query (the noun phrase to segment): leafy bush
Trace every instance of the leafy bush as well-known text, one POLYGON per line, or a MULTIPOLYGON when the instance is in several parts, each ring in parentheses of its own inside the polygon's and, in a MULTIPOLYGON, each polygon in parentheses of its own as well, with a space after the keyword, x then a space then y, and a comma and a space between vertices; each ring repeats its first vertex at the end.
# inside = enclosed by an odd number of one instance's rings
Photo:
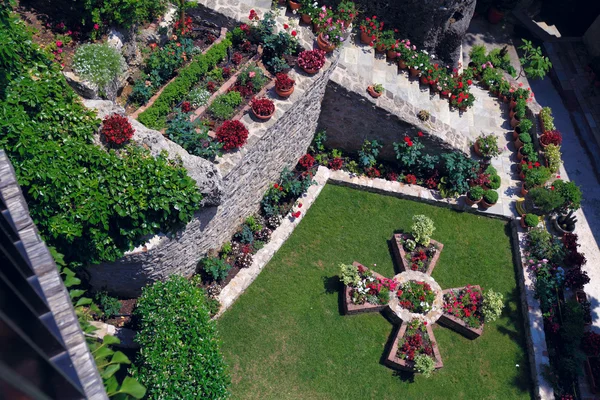
POLYGON ((480 186, 475 186, 469 190, 468 195, 470 199, 475 201, 479 200, 483 197, 484 193, 484 189, 480 186))
POLYGON ((525 225, 528 227, 534 227, 538 225, 539 223, 539 218, 537 215, 529 213, 531 214, 525 214, 524 219, 525 225))
POLYGON ((424 354, 419 354, 414 357, 414 367, 417 372, 422 373, 425 378, 430 378, 435 370, 435 362, 432 357, 424 354))
POLYGON ((83 2, 86 11, 91 15, 91 22, 97 24, 118 25, 126 28, 130 26, 152 20, 157 17, 161 16, 166 10, 167 0, 135 0, 131 1, 113 0, 86 0, 83 2))
POLYGON ((344 285, 351 286, 355 286, 359 283, 360 279, 359 270, 358 272, 358 267, 350 264, 340 264, 340 272, 341 280, 344 285))
POLYGON ((119 51, 105 43, 99 44, 84 44, 77 48, 73 60, 73 68, 79 76, 103 88, 124 72, 126 65, 124 58, 119 51))
POLYGON ((365 140, 358 153, 360 163, 363 168, 367 168, 375 166, 382 144, 375 140, 365 140))
POLYGON ((144 79, 138 79, 134 84, 131 92, 128 98, 130 101, 138 105, 143 105, 147 103, 154 93, 153 87, 149 82, 148 85, 144 79))
POLYGON ((184 148, 188 153, 211 160, 222 154, 221 149, 223 144, 212 140, 208 135, 208 127, 204 125, 200 125, 200 132, 196 132, 196 125, 190 119, 189 113, 183 113, 180 109, 176 109, 175 115, 167 127, 166 134, 170 139, 184 148))
POLYGON ((120 313, 121 304, 117 298, 109 296, 107 292, 101 291, 96 293, 94 300, 101 310, 106 318, 110 318, 120 313))
POLYGON ((541 214, 548 214, 560 208, 563 204, 564 200, 558 191, 552 190, 548 188, 544 187, 537 187, 530 190, 528 194, 530 198, 536 206, 540 210, 541 214))
POLYGON ((495 204, 498 200, 499 196, 498 193, 494 190, 486 190, 483 196, 483 200, 484 199, 486 203, 491 204, 495 204))
POLYGON ((208 111, 216 120, 226 120, 232 118, 235 112, 235 108, 243 103, 243 99, 239 92, 235 91, 231 91, 227 93, 219 96, 211 103, 212 104, 208 107, 208 111))
POLYGON ((222 143, 224 150, 230 150, 235 149, 241 147, 246 143, 248 136, 248 131, 246 127, 240 121, 234 120, 236 121, 225 121, 217 131, 216 134, 218 141, 222 143))
POLYGON ((469 158, 465 155, 457 152, 451 152, 449 153, 444 153, 441 157, 445 176, 440 179, 440 194, 444 197, 456 196, 467 192, 469 188, 468 179, 475 178, 478 165, 476 161, 469 158))
POLYGON ((527 249, 532 257, 539 260, 546 259, 554 263, 560 263, 565 255, 564 247, 562 241, 551 234, 544 228, 534 228, 527 233, 527 249))
POLYGON ((488 291, 484 292, 483 297, 482 312, 486 323, 495 321, 499 318, 502 312, 503 306, 504 308, 503 295, 490 289, 488 291))
POLYGON ((580 188, 572 181, 564 181, 559 179, 553 182, 554 190, 560 194, 564 200, 563 211, 570 210, 576 210, 580 208, 582 198, 582 194, 580 188))
POLYGON ((186 58, 193 55, 194 51, 194 45, 192 39, 182 38, 183 39, 169 41, 163 46, 158 48, 152 52, 146 62, 144 70, 151 78, 154 87, 158 87, 174 76, 177 69, 184 63, 186 58))
POLYGON ((136 313, 140 321, 140 329, 135 339, 142 349, 138 354, 136 361, 138 379, 148 387, 148 398, 190 399, 194 398, 217 399, 226 399, 229 394, 227 388, 230 380, 226 366, 220 351, 220 342, 214 321, 211 320, 203 290, 197 286, 198 280, 189 281, 180 276, 172 276, 168 281, 155 283, 145 288, 137 304, 136 313))
POLYGON ((209 91, 203 88, 198 87, 191 90, 188 94, 186 98, 191 103, 193 107, 197 108, 206 105, 211 95, 209 91))
POLYGON ((553 144, 549 144, 544 150, 544 155, 548 164, 549 170, 553 173, 557 173, 562 163, 562 157, 560 148, 561 147, 553 144))
POLYGON ((432 220, 424 215, 414 215, 412 219, 413 223, 411 230, 415 241, 420 244, 424 246, 429 246, 431 236, 436 229, 432 220))
POLYGON ((260 91, 265 85, 269 80, 265 75, 263 71, 258 66, 254 65, 248 65, 238 76, 237 83, 243 86, 251 86, 253 92, 256 93, 260 91))
POLYGON ((232 266, 220 258, 216 257, 207 257, 200 261, 203 270, 209 275, 216 281, 222 280, 226 278, 228 273, 232 266))
POLYGON ((491 189, 496 190, 500 188, 501 184, 501 179, 499 175, 495 174, 491 174, 489 177, 489 184, 488 184, 491 189))
POLYGON ((180 70, 176 79, 164 88, 160 95, 152 105, 138 116, 138 120, 143 124, 148 127, 156 129, 162 129, 166 123, 165 117, 171 111, 171 107, 184 98, 186 93, 211 69, 227 56, 227 50, 231 45, 230 34, 223 41, 215 45, 205 54, 196 56, 190 64, 180 70))
POLYGON ((126 117, 117 114, 113 114, 105 117, 103 121, 102 133, 109 144, 120 145, 131 139, 134 133, 134 130, 126 117))

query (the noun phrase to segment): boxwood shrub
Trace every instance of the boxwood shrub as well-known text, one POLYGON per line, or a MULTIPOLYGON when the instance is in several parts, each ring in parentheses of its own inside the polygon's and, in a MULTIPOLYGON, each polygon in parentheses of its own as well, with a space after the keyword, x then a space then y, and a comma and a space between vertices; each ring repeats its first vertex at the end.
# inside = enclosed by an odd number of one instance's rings
POLYGON ((166 117, 171 111, 173 106, 183 99, 192 88, 206 73, 217 65, 222 60, 227 56, 227 50, 231 46, 230 33, 222 42, 215 45, 205 54, 198 55, 191 63, 180 70, 177 78, 164 88, 160 95, 152 105, 138 116, 138 120, 146 126, 155 129, 163 129, 166 125, 166 117))
POLYGON ((197 286, 198 281, 194 279, 190 281, 180 276, 172 276, 168 281, 156 283, 145 288, 138 301, 135 313, 139 317, 140 329, 135 340, 141 347, 136 362, 136 374, 139 381, 147 387, 147 397, 151 399, 223 399, 229 397, 228 388, 230 380, 227 367, 220 352, 220 343, 215 324, 211 319, 203 290, 197 286))

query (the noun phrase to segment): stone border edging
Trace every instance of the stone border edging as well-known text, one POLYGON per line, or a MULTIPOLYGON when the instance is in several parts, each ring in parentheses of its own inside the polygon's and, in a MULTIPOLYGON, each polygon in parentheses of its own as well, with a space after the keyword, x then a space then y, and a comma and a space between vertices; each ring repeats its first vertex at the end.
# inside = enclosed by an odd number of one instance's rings
MULTIPOLYGON (((326 167, 320 166, 314 178, 317 184, 310 187, 301 200, 303 204, 303 214, 296 220, 301 220, 312 205, 326 184, 330 183, 421 202, 500 219, 510 221, 513 252, 513 261, 517 268, 522 312, 524 317, 526 346, 534 389, 534 398, 545 400, 554 400, 553 388, 543 375, 544 367, 550 364, 543 326, 543 319, 539 302, 535 297, 534 283, 523 267, 524 248, 522 244, 525 233, 519 228, 519 221, 512 217, 490 212, 482 212, 471 208, 463 209, 455 199, 438 199, 433 196, 432 190, 414 185, 408 185, 376 178, 372 179, 365 177, 354 176, 344 171, 332 171, 326 167)), ((290 214, 296 209, 292 209, 277 229, 273 232, 271 241, 256 253, 251 267, 240 271, 222 291, 218 298, 221 303, 221 308, 214 318, 221 316, 250 285, 295 229, 296 221, 290 214)))

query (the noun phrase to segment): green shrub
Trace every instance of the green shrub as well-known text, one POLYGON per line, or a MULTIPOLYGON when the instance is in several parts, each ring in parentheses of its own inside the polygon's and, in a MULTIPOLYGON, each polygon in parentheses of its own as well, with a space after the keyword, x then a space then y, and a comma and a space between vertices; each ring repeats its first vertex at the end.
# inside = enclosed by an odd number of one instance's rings
POLYGON ((531 213, 525 215, 525 225, 528 227, 534 227, 538 225, 539 223, 539 217, 536 215, 531 213))
POLYGON ((354 286, 358 284, 360 280, 359 272, 357 267, 351 264, 340 264, 340 270, 341 280, 344 285, 350 286, 354 286))
POLYGON ((522 135, 523 134, 529 134, 533 126, 533 122, 530 119, 526 118, 522 120, 521 120, 518 126, 519 126, 522 135))
POLYGON ((125 61, 119 51, 105 43, 99 44, 84 44, 77 48, 73 60, 73 68, 78 75, 102 88, 112 81, 125 71, 126 65, 125 61))
POLYGON ((137 369, 135 374, 140 382, 148 387, 147 396, 151 399, 226 399, 229 395, 227 388, 230 380, 226 366, 220 351, 220 342, 215 324, 211 319, 203 290, 197 286, 198 280, 189 281, 180 276, 172 276, 168 281, 155 283, 145 288, 138 301, 135 313, 139 317, 140 329, 134 340, 142 347, 136 360, 137 369))
POLYGON ((527 144, 532 143, 532 139, 530 134, 526 132, 522 132, 524 133, 519 134, 519 139, 523 144, 527 144))
POLYGON ((232 266, 223 260, 217 257, 207 257, 200 261, 203 270, 209 275, 216 281, 220 281, 226 278, 228 273, 232 266))
POLYGON ((480 200, 483 197, 484 193, 484 189, 480 186, 475 186, 470 189, 468 193, 469 198, 474 201, 480 200))
POLYGON ((459 195, 467 192, 469 188, 468 180, 474 178, 476 175, 476 169, 478 165, 477 161, 471 159, 462 153, 455 152, 441 154, 443 175, 439 183, 440 194, 444 197, 450 197, 459 195))
POLYGON ((489 178, 490 182, 489 183, 489 187, 494 190, 496 190, 500 188, 501 184, 501 180, 500 176, 496 174, 492 174, 489 178))
POLYGON ((142 79, 138 79, 134 84, 132 91, 129 95, 128 99, 132 102, 138 105, 145 105, 154 94, 154 90, 152 85, 146 84, 146 81, 142 79))
POLYGON ((255 216, 251 215, 246 219, 245 224, 248 225, 252 232, 255 233, 263 229, 263 226, 257 221, 255 216))
POLYGON ((582 198, 582 194, 580 188, 572 181, 567 182, 559 179, 553 182, 554 189, 563 197, 564 203, 562 207, 563 211, 570 210, 576 210, 580 208, 582 198))
POLYGON ((227 93, 219 96, 212 102, 208 108, 208 112, 216 119, 221 121, 228 120, 232 118, 235 112, 235 108, 243 103, 243 99, 238 91, 231 91, 227 93))
POLYGON ((268 81, 268 79, 263 72, 258 66, 254 65, 248 65, 244 70, 240 72, 237 79, 240 84, 244 86, 251 82, 252 83, 253 91, 256 93, 260 91, 268 81))
POLYGON ((552 173, 557 173, 562 163, 562 157, 560 149, 560 146, 553 144, 549 144, 544 150, 544 155, 548 164, 548 167, 552 173))
POLYGON ((158 129, 164 128, 166 123, 166 116, 174 105, 185 97, 192 87, 212 68, 227 56, 227 50, 231 45, 230 34, 223 41, 215 45, 205 54, 196 56, 190 64, 180 70, 176 79, 164 88, 160 95, 152 105, 138 116, 138 120, 147 127, 158 129))
POLYGON ((413 223, 411 230, 413 236, 415 241, 420 244, 424 246, 429 246, 431 236, 436 229, 432 220, 424 215, 414 215, 412 219, 413 223))
POLYGON ((554 263, 561 263, 565 255, 565 250, 562 241, 551 234, 544 228, 534 228, 529 231, 527 235, 527 249, 532 257, 539 260, 546 259, 554 263))
POLYGON ((91 15, 91 22, 99 24, 118 25, 126 28, 133 25, 153 20, 155 18, 161 16, 166 10, 167 0, 85 0, 83 3, 86 11, 91 15))
POLYGON ((528 194, 530 198, 542 214, 548 214, 560 208, 563 204, 564 200, 558 191, 554 190, 544 187, 535 187, 530 190, 528 194))
POLYGON ((215 140, 211 140, 208 134, 209 128, 204 125, 200 125, 200 132, 196 131, 196 124, 191 121, 189 113, 183 113, 180 109, 176 109, 175 115, 168 125, 166 130, 166 134, 170 139, 184 148, 189 153, 207 159, 212 160, 222 154, 222 144, 215 140))
POLYGON ((482 311, 484 318, 485 323, 493 322, 499 318, 502 312, 503 306, 504 308, 503 295, 490 289, 488 291, 483 293, 483 300, 482 311))
POLYGON ((104 291, 101 291, 96 293, 94 298, 95 302, 99 307, 103 313, 106 318, 110 318, 120 313, 121 304, 117 298, 109 296, 108 293, 104 291))
POLYGON ((483 200, 484 199, 486 203, 491 204, 495 204, 498 200, 499 196, 498 193, 494 190, 486 190, 483 196, 483 200))
POLYGON ((422 374, 426 378, 430 378, 435 370, 435 362, 433 358, 427 355, 423 354, 419 354, 414 357, 414 367, 416 371, 422 374))
POLYGON ((534 187, 543 185, 551 178, 551 174, 548 168, 544 167, 537 167, 539 168, 527 169, 523 169, 525 172, 525 182, 526 188, 530 189, 534 187))

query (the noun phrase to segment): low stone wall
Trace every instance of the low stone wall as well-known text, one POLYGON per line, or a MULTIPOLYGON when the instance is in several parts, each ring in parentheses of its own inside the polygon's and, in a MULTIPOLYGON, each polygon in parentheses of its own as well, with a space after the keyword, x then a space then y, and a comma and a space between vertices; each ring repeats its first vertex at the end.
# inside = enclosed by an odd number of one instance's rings
POLYGON ((156 237, 139 251, 127 255, 116 263, 95 265, 87 269, 90 285, 95 288, 104 288, 110 292, 122 296, 138 296, 142 287, 154 281, 164 279, 173 274, 188 276, 194 273, 199 259, 210 249, 218 248, 233 235, 240 223, 249 215, 257 211, 261 200, 268 186, 277 179, 285 166, 294 166, 299 158, 306 153, 317 127, 317 122, 326 85, 337 64, 339 52, 334 52, 324 68, 317 75, 309 76, 302 72, 293 72, 292 76, 296 81, 296 90, 288 100, 280 100, 271 93, 277 108, 275 116, 267 122, 256 122, 249 114, 242 118, 250 133, 247 144, 238 151, 227 155, 218 160, 218 167, 223 175, 223 192, 219 207, 207 207, 198 212, 186 228, 169 237, 165 236, 156 237))

